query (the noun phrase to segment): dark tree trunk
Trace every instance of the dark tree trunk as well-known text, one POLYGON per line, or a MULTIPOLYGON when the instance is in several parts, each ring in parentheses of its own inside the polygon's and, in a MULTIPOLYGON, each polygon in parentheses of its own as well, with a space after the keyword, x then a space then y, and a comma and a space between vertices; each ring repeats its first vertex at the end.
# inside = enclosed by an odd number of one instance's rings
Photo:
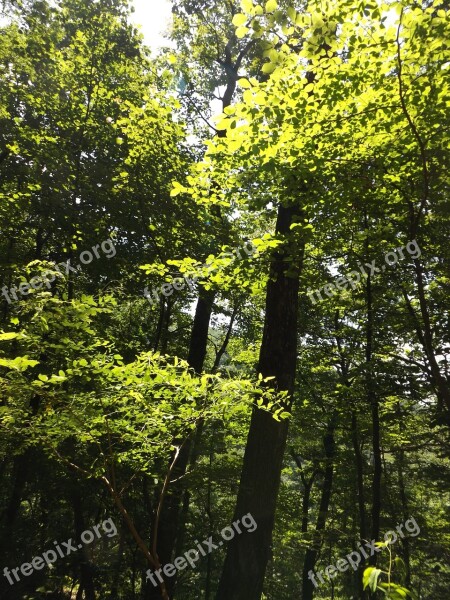
POLYGON ((6 529, 8 536, 11 534, 15 522, 19 513, 21 504, 23 497, 29 471, 29 467, 32 463, 32 453, 31 449, 27 449, 23 454, 15 457, 13 462, 12 477, 13 483, 11 495, 7 506, 4 512, 3 516, 5 520, 6 529))
MULTIPOLYGON (((404 452, 400 449, 398 460, 398 475, 400 494, 402 509, 403 522, 406 522, 410 516, 409 511, 404 479, 404 452)), ((406 536, 401 540, 402 548, 402 556, 405 564, 406 572, 406 577, 405 581, 406 587, 410 589, 411 583, 411 572, 410 545, 408 536, 406 536)))
MULTIPOLYGON (((352 441, 355 458, 356 474, 356 492, 358 504, 359 524, 359 538, 364 541, 367 537, 367 531, 366 514, 364 496, 364 480, 363 459, 360 446, 358 431, 358 422, 356 412, 353 409, 351 421, 352 441)), ((365 566, 365 560, 362 556, 362 560, 355 575, 359 598, 365 598, 366 595, 363 589, 363 573, 365 566)))
MULTIPOLYGON (((254 407, 246 447, 234 519, 239 519, 249 512, 257 522, 257 529, 251 533, 244 533, 234 538, 229 544, 216 600, 261 600, 265 571, 269 557, 282 464, 288 430, 288 421, 277 422, 266 410, 254 407)), ((277 389, 287 391, 291 397, 294 387, 296 368, 299 277, 302 266, 304 247, 296 251, 295 244, 274 254, 271 272, 267 290, 265 323, 258 370, 265 377, 273 376, 277 389), (287 264, 293 264, 290 274, 286 273, 287 264), (285 262, 289 258, 294 258, 294 263, 285 262)), ((276 233, 288 236, 292 224, 298 215, 296 208, 279 206, 276 233)))
POLYGON ((166 303, 164 298, 159 298, 159 312, 158 321, 155 333, 155 340, 153 346, 154 352, 157 352, 160 343, 163 327, 165 317, 166 307, 166 303))
MULTIPOLYGON (((368 273, 365 288, 365 295, 367 312, 366 327, 365 354, 365 383, 366 399, 371 412, 372 428, 372 448, 374 472, 373 470, 372 491, 371 528, 371 538, 379 542, 381 507, 382 459, 381 444, 381 430, 379 404, 379 400, 376 388, 373 357, 374 353, 374 320, 375 314, 373 293, 372 274, 368 273)), ((366 231, 369 231, 370 225, 366 210, 364 213, 364 226, 366 231)), ((368 560, 371 565, 377 564, 377 553, 368 560)), ((369 256, 369 240, 367 236, 365 243, 365 251, 367 256, 369 256)))
POLYGON ((415 259, 414 262, 414 268, 416 279, 420 310, 423 326, 423 332, 422 337, 424 350, 429 364, 432 376, 432 384, 435 390, 438 402, 438 409, 440 417, 444 417, 443 422, 450 423, 450 391, 448 382, 442 374, 436 358, 436 353, 434 345, 432 326, 429 311, 428 301, 426 297, 424 275, 423 268, 420 260, 415 259))
POLYGON ((360 446, 358 431, 358 423, 356 413, 353 409, 351 422, 352 432, 352 441, 355 458, 356 472, 356 490, 358 503, 359 521, 359 530, 361 539, 366 539, 367 532, 365 504, 364 497, 364 482, 363 459, 360 446))
MULTIPOLYGON (((374 466, 372 485, 371 538, 376 541, 379 541, 380 528, 381 500, 382 463, 381 446, 381 431, 379 409, 379 402, 375 388, 374 375, 373 371, 374 317, 372 282, 370 273, 367 278, 366 289, 367 313, 366 336, 366 386, 367 400, 371 410, 372 424, 372 447, 374 466)), ((370 564, 375 565, 377 561, 377 553, 369 559, 370 564)))
MULTIPOLYGON (((92 571, 92 565, 87 548, 83 547, 79 564, 80 568, 80 587, 77 596, 78 597, 82 598, 82 589, 84 592, 84 596, 85 600, 96 600, 95 588, 92 571)), ((72 494, 72 503, 74 514, 74 527, 77 539, 77 543, 81 538, 81 536, 86 529, 86 525, 83 514, 82 501, 81 493, 78 487, 74 487, 72 494)), ((75 480, 75 486, 77 486, 77 482, 75 480)))
POLYGON ((117 557, 115 563, 115 568, 110 590, 110 596, 111 600, 116 600, 119 596, 119 586, 122 573, 123 554, 125 549, 125 528, 121 525, 119 533, 119 540, 117 553, 117 557))
MULTIPOLYGON (((372 435, 373 445, 374 467, 372 490, 373 503, 372 504, 372 526, 371 533, 372 539, 378 541, 380 532, 381 497, 382 462, 381 451, 380 421, 378 400, 375 398, 371 400, 372 404, 372 435)), ((372 564, 376 564, 377 555, 372 557, 372 564)))
MULTIPOLYGON (((403 523, 407 521, 410 515, 404 475, 405 465, 405 453, 403 449, 400 449, 397 456, 397 470, 402 512, 403 523)), ((405 583, 406 587, 410 589, 411 585, 411 570, 410 549, 410 545, 408 536, 401 539, 402 549, 402 555, 405 565, 406 574, 405 583)), ((399 403, 397 406, 397 414, 399 418, 401 432, 405 432, 404 417, 399 403)))
POLYGON ((310 500, 311 492, 314 480, 318 473, 318 469, 314 470, 310 478, 308 480, 305 476, 301 462, 298 456, 295 453, 292 449, 291 455, 300 471, 303 487, 304 485, 304 492, 302 500, 302 515, 301 532, 306 534, 308 530, 309 520, 309 516, 310 500))
POLYGON ((11 152, 7 149, 5 150, 3 150, 0 154, 0 164, 5 161, 8 157, 10 153, 11 152))
POLYGON ((328 429, 324 439, 325 465, 324 478, 318 515, 314 534, 311 547, 308 548, 305 555, 302 577, 302 600, 312 600, 314 593, 314 589, 313 581, 308 575, 315 568, 322 541, 322 534, 325 528, 327 518, 331 499, 333 482, 335 447, 334 435, 335 425, 335 416, 328 425, 328 429))
POLYGON ((200 374, 203 370, 207 349, 208 336, 209 326, 212 310, 215 294, 213 291, 209 291, 201 290, 196 309, 192 331, 191 335, 189 351, 187 360, 189 365, 196 373, 200 374))
POLYGON ((161 339, 161 353, 166 355, 168 346, 169 336, 169 329, 172 316, 173 302, 171 299, 168 299, 165 313, 163 323, 161 339))
POLYGON ((233 309, 226 335, 219 349, 216 353, 216 356, 212 370, 213 373, 216 373, 219 368, 221 360, 227 349, 229 342, 231 338, 233 328, 238 312, 239 308, 237 304, 233 309))

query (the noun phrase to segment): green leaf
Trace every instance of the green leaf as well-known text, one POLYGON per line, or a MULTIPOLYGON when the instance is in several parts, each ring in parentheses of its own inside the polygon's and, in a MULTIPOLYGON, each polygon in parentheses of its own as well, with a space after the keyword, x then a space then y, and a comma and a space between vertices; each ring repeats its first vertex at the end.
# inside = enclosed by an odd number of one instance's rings
POLYGON ((249 32, 249 28, 245 26, 240 26, 236 31, 236 36, 240 39, 244 38, 247 34, 249 32))
POLYGON ((265 63, 262 67, 262 72, 266 74, 270 74, 274 72, 277 66, 276 64, 272 63, 268 62, 270 63, 265 63))
POLYGON ((368 586, 374 593, 376 591, 378 579, 382 571, 374 567, 369 567, 364 570, 363 576, 363 587, 365 590, 368 586))
POLYGON ((232 23, 237 27, 238 27, 242 25, 246 22, 248 18, 245 14, 241 13, 239 13, 233 16, 232 23))
POLYGON ((241 88, 247 89, 252 87, 252 86, 248 79, 244 78, 242 78, 238 80, 238 84, 239 84, 241 88))
POLYGON ((253 8, 253 1, 251 0, 241 0, 241 6, 243 10, 247 13, 251 13, 251 12, 253 8))
POLYGON ((177 182, 174 182, 173 184, 173 188, 170 193, 171 198, 172 197, 175 197, 184 192, 188 190, 183 186, 177 182))
POLYGON ((287 10, 287 15, 295 24, 297 16, 297 12, 293 7, 289 7, 287 10))
POLYGON ((276 0, 268 0, 266 3, 265 8, 266 12, 270 13, 275 11, 278 7, 278 4, 276 0))
POLYGON ((0 341, 6 341, 18 338, 20 334, 12 332, 8 332, 6 333, 0 333, 0 341))

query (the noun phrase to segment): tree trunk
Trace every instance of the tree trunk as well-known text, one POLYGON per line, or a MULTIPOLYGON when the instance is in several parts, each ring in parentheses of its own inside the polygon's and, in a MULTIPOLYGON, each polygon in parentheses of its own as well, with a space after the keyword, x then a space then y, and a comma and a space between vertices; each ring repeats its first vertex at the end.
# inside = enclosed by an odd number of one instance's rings
POLYGON ((13 462, 12 477, 13 483, 11 495, 7 506, 3 514, 5 521, 6 529, 8 538, 12 533, 13 527, 19 513, 26 483, 29 472, 29 468, 32 463, 32 449, 26 449, 23 454, 15 457, 13 462))
POLYGON ((191 335, 189 351, 187 360, 190 367, 198 374, 202 373, 207 350, 208 334, 210 321, 215 294, 212 290, 208 291, 201 289, 198 301, 191 335))
POLYGON ((229 342, 231 338, 234 323, 238 314, 239 306, 238 303, 233 309, 226 335, 219 349, 216 353, 216 356, 212 370, 213 373, 215 373, 219 370, 221 360, 227 349, 229 342))
MULTIPOLYGON (((76 596, 82 598, 83 590, 85 600, 96 600, 95 588, 92 571, 92 565, 87 548, 83 546, 81 557, 79 562, 80 570, 80 587, 76 596)), ((76 481, 74 481, 75 486, 72 493, 72 503, 74 514, 74 527, 77 539, 80 540, 83 533, 86 529, 86 525, 83 514, 82 505, 82 497, 78 485, 80 484, 76 481)))
POLYGON ((308 480, 305 476, 301 462, 301 461, 292 448, 291 455, 300 471, 303 487, 304 485, 304 492, 302 500, 302 512, 301 533, 308 533, 310 500, 311 492, 314 480, 318 473, 318 469, 314 470, 310 478, 308 480))
MULTIPOLYGON (((257 528, 254 532, 238 535, 229 544, 216 600, 261 600, 265 571, 269 557, 282 464, 288 430, 288 421, 277 422, 268 411, 254 407, 248 436, 234 518, 239 519, 249 512, 257 522, 257 528)), ((273 384, 280 390, 286 390, 291 397, 294 387, 296 368, 299 277, 302 267, 304 248, 303 244, 296 260, 294 252, 295 247, 286 246, 274 255, 267 291, 265 323, 258 370, 265 377, 274 376, 273 384), (285 272, 288 264, 293 264, 290 275, 285 272), (293 259, 292 263, 286 262, 289 258, 293 259)), ((295 207, 279 206, 276 232, 287 236, 299 212, 295 207)))
POLYGON ((356 491, 358 503, 359 521, 359 530, 361 539, 366 539, 367 532, 364 496, 364 482, 363 459, 359 443, 357 414, 353 409, 351 422, 352 434, 352 443, 355 457, 356 473, 356 491))
POLYGON ((316 526, 311 546, 306 551, 303 568, 302 579, 302 600, 312 600, 314 593, 314 588, 312 580, 308 575, 315 568, 322 541, 322 532, 324 531, 328 514, 331 499, 333 482, 335 449, 334 434, 336 417, 334 416, 329 423, 327 432, 324 437, 325 467, 324 478, 316 526))
MULTIPOLYGON (((373 370, 373 329, 374 313, 371 275, 369 274, 367 278, 366 290, 367 312, 366 337, 366 386, 367 400, 371 409, 372 425, 372 448, 374 464, 374 469, 372 485, 372 508, 371 515, 372 519, 371 538, 376 541, 379 541, 380 527, 381 501, 382 458, 381 455, 381 431, 379 409, 379 401, 375 390, 375 386, 373 370)), ((377 553, 369 559, 370 564, 375 565, 377 561, 377 553)))
POLYGON ((165 355, 167 352, 168 343, 169 339, 169 329, 172 316, 173 303, 172 299, 168 299, 165 313, 163 323, 161 338, 161 354, 165 355))
MULTIPOLYGON (((405 463, 405 453, 403 449, 400 449, 397 456, 397 470, 399 487, 402 510, 403 523, 407 521, 410 515, 405 483, 404 477, 405 463)), ((410 548, 410 544, 408 536, 401 539, 402 551, 402 557, 404 561, 406 573, 405 582, 406 587, 410 590, 411 584, 411 571, 410 548)), ((405 431, 405 426, 400 403, 397 404, 397 414, 400 420, 400 429, 402 433, 405 431)))
POLYGON ((423 326, 423 343, 424 349, 430 368, 432 375, 432 383, 435 390, 438 401, 438 406, 439 416, 443 418, 443 422, 450 423, 450 391, 448 382, 442 374, 436 358, 431 321, 429 311, 428 301, 426 296, 423 267, 420 260, 416 259, 414 262, 414 268, 416 279, 420 310, 423 326))
MULTIPOLYGON (((364 480, 363 459, 360 446, 358 432, 358 423, 356 411, 352 410, 351 424, 352 438, 352 443, 355 457, 356 475, 356 492, 358 504, 359 524, 359 536, 361 540, 365 540, 367 536, 366 514, 364 496, 364 480)), ((356 573, 356 581, 359 598, 364 598, 366 595, 363 589, 363 581, 362 577, 365 566, 365 559, 363 557, 356 573)))
POLYGON ((166 309, 166 303, 165 299, 161 297, 159 300, 159 312, 158 321, 155 333, 155 340, 153 344, 153 351, 157 353, 160 342, 163 328, 166 309))
POLYGON ((122 571, 123 556, 125 548, 125 528, 121 523, 119 534, 119 540, 118 545, 117 556, 115 562, 114 573, 111 585, 109 598, 112 600, 116 600, 119 596, 119 588, 122 571))

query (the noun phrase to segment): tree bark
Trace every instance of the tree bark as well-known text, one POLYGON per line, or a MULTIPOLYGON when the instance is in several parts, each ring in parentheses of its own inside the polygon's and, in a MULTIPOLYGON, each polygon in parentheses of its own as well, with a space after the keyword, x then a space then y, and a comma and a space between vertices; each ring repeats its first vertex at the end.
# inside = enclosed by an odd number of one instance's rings
POLYGON ((363 459, 359 443, 357 414, 355 410, 353 410, 351 419, 352 437, 352 443, 355 457, 356 471, 356 490, 358 503, 359 523, 360 539, 366 539, 367 534, 366 517, 364 497, 364 482, 363 459))
POLYGON ((240 305, 236 305, 233 309, 226 335, 219 349, 216 353, 216 356, 212 370, 213 373, 216 373, 219 368, 221 360, 227 349, 229 342, 231 338, 233 328, 235 320, 238 314, 239 306, 240 305))
POLYGON ((304 485, 304 492, 302 500, 302 514, 301 533, 308 533, 309 517, 310 499, 312 487, 315 479, 319 471, 315 469, 309 479, 306 478, 303 469, 301 462, 299 458, 292 448, 291 455, 300 471, 303 487, 304 485))
POLYGON ((450 391, 448 382, 442 374, 435 353, 433 335, 428 303, 425 290, 424 275, 423 268, 420 260, 416 259, 414 262, 414 268, 416 279, 420 310, 423 326, 423 333, 422 337, 424 350, 429 364, 432 375, 432 383, 435 390, 438 401, 438 410, 444 422, 450 423, 450 391))
MULTIPOLYGON (((358 423, 356 411, 352 410, 351 424, 352 442, 355 457, 356 475, 356 492, 358 504, 359 526, 359 538, 364 541, 367 537, 367 531, 366 514, 364 496, 364 480, 363 459, 360 446, 358 431, 358 423)), ((363 557, 356 573, 356 582, 359 598, 364 599, 366 595, 363 588, 363 581, 362 577, 365 566, 365 559, 363 557)))
MULTIPOLYGON (((400 447, 397 457, 397 470, 402 512, 403 523, 407 521, 409 517, 409 505, 406 491, 406 487, 404 478, 405 464, 405 451, 400 447)), ((410 544, 408 536, 401 539, 402 551, 402 555, 405 565, 405 585, 409 590, 411 586, 411 571, 410 548, 410 544)), ((397 404, 397 414, 399 418, 401 432, 404 433, 405 427, 400 403, 397 404)))
MULTIPOLYGON (((85 600, 96 600, 95 587, 93 578, 92 565, 87 548, 84 545, 79 562, 80 570, 80 586, 77 594, 77 598, 83 598, 83 591, 85 600)), ((79 487, 79 483, 75 480, 72 495, 72 505, 74 513, 74 527, 77 539, 80 540, 83 533, 86 529, 86 525, 83 514, 82 505, 82 497, 79 487)))
MULTIPOLYGON (((372 279, 370 273, 367 278, 366 289, 367 313, 366 336, 366 386, 367 400, 371 410, 372 424, 372 448, 374 464, 374 470, 372 484, 371 538, 377 542, 379 539, 380 528, 381 498, 382 461, 381 452, 381 430, 379 410, 379 401, 374 386, 373 365, 374 323, 374 315, 372 285, 372 279)), ((377 553, 369 559, 370 564, 375 565, 377 561, 377 553)))
POLYGON ((313 571, 317 561, 322 541, 322 532, 324 531, 328 514, 331 499, 333 482, 335 449, 334 432, 336 419, 334 415, 328 426, 328 429, 323 441, 325 454, 325 465, 324 478, 320 502, 315 531, 313 536, 312 545, 307 550, 305 556, 302 575, 302 600, 312 600, 314 593, 314 588, 313 583, 308 574, 313 571))
POLYGON ((206 356, 209 326, 215 294, 212 290, 207 291, 202 289, 199 296, 191 335, 190 344, 187 361, 190 367, 198 374, 202 372, 206 356))
POLYGON ((8 538, 12 533, 13 527, 19 513, 29 472, 29 468, 32 463, 33 454, 31 448, 25 450, 23 454, 14 457, 13 463, 12 476, 13 484, 10 498, 7 506, 2 516, 4 517, 8 538))
MULTIPOLYGON (((277 422, 270 413, 254 406, 248 436, 234 517, 235 521, 250 512, 257 524, 257 529, 251 533, 244 533, 234 538, 229 544, 217 595, 217 600, 261 600, 265 571, 269 557, 282 465, 288 430, 288 421, 277 422)), ((259 362, 259 370, 263 377, 274 377, 273 384, 279 390, 287 391, 291 398, 294 387, 296 368, 299 277, 303 261, 304 245, 300 248, 296 259, 295 245, 287 245, 274 255, 267 291, 265 324, 259 362), (285 271, 289 264, 293 265, 289 274, 285 271), (293 264, 287 261, 294 258, 293 264)), ((276 233, 287 236, 299 213, 298 208, 279 206, 276 233)))

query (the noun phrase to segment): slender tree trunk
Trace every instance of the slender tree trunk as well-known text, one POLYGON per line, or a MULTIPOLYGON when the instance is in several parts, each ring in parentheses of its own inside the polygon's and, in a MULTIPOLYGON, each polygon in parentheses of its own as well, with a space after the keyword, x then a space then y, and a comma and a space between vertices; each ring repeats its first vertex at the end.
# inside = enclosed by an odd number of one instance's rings
POLYGON ((237 316, 239 308, 237 304, 233 309, 226 335, 221 346, 217 352, 212 371, 214 374, 219 368, 220 362, 227 349, 229 342, 231 338, 233 328, 235 320, 237 316))
MULTIPOLYGON (((282 465, 288 430, 288 421, 278 422, 266 411, 254 406, 248 436, 234 518, 238 519, 249 512, 257 522, 257 528, 254 532, 237 535, 229 544, 217 595, 217 600, 261 600, 265 571, 269 557, 282 465)), ((296 368, 299 277, 302 267, 304 246, 298 251, 294 244, 291 248, 287 245, 274 255, 267 291, 265 323, 258 370, 265 377, 273 376, 275 384, 279 390, 286 390, 291 397, 294 387, 296 368), (293 265, 289 274, 285 272, 288 264, 293 265), (290 257, 294 263, 286 262, 290 257)), ((299 211, 294 207, 279 206, 276 233, 288 236, 292 224, 296 221, 299 211)))
POLYGON ((416 259, 414 262, 414 268, 416 279, 420 310, 423 326, 423 342, 425 353, 426 354, 432 375, 432 382, 435 389, 438 401, 438 409, 442 415, 446 415, 448 423, 450 420, 450 391, 448 382, 442 374, 436 358, 434 347, 433 335, 428 303, 426 295, 423 268, 420 260, 416 259))
MULTIPOLYGON (((372 485, 371 538, 377 542, 379 539, 380 528, 381 498, 382 461, 381 450, 381 431, 379 409, 379 401, 375 389, 373 369, 374 320, 372 280, 371 274, 367 276, 366 290, 367 312, 366 335, 366 386, 367 400, 371 410, 372 424, 372 448, 374 464, 374 468, 372 485)), ((377 561, 377 553, 368 560, 373 566, 377 561)), ((368 226, 366 218, 366 230, 368 226)))
MULTIPOLYGON (((399 487, 402 510, 403 523, 407 521, 409 517, 409 505, 406 492, 406 487, 404 478, 405 460, 405 454, 403 449, 400 449, 397 458, 397 470, 399 487)), ((406 587, 410 589, 411 583, 411 572, 410 549, 410 545, 408 536, 401 539, 402 551, 402 557, 404 561, 406 570, 406 577, 405 581, 406 587)), ((400 424, 400 429, 403 433, 405 429, 400 403, 397 406, 397 412, 400 424)))
MULTIPOLYGON (((374 317, 375 313, 374 304, 372 274, 368 273, 366 282, 365 293, 367 313, 366 326, 365 361, 365 387, 367 403, 370 408, 372 424, 372 448, 374 472, 373 470, 372 489, 371 530, 371 536, 373 540, 378 541, 380 532, 381 498, 382 465, 381 442, 381 430, 379 408, 379 400, 375 386, 373 353, 374 355, 374 317)), ((369 231, 370 225, 366 209, 364 212, 364 226, 366 231, 369 231)), ((377 553, 368 560, 371 565, 377 564, 377 553)), ((365 243, 365 249, 367 257, 369 254, 369 238, 367 237, 365 243)))
POLYGON ((29 472, 29 468, 32 463, 32 450, 27 448, 24 453, 14 458, 13 462, 12 477, 13 483, 11 495, 7 506, 3 514, 5 521, 7 534, 10 535, 11 533, 20 510, 20 506, 23 498, 26 483, 29 472))
POLYGON ((318 472, 316 468, 309 479, 306 478, 303 469, 301 462, 299 458, 292 448, 291 455, 293 458, 300 471, 303 487, 304 485, 304 492, 302 500, 302 512, 301 533, 307 533, 308 529, 309 519, 309 515, 310 499, 312 487, 316 476, 318 472))
POLYGON ((359 530, 361 539, 366 539, 367 533, 366 516, 364 496, 364 482, 363 459, 360 446, 358 431, 358 424, 356 412, 353 409, 351 422, 352 432, 352 443, 354 451, 356 468, 356 490, 358 503, 359 521, 359 530))
MULTIPOLYGON (((358 503, 359 525, 359 531, 360 539, 366 539, 367 531, 364 495, 364 480, 363 459, 360 446, 358 431, 358 426, 357 413, 354 407, 351 412, 351 437, 355 457, 356 475, 356 494, 358 503)), ((336 341, 340 359, 341 372, 344 385, 349 391, 351 387, 351 381, 349 375, 349 363, 344 351, 342 344, 342 339, 339 333, 341 326, 339 319, 339 309, 335 314, 335 319, 336 341)), ((363 575, 365 558, 364 557, 355 574, 355 582, 359 598, 364 599, 366 595, 363 589, 363 575)))
POLYGON ((162 330, 161 341, 161 353, 166 355, 168 345, 169 333, 169 329, 172 316, 173 303, 172 299, 167 299, 167 305, 164 317, 162 330))
POLYGON ((115 563, 115 570, 112 581, 109 598, 112 600, 116 600, 119 596, 119 588, 120 580, 122 573, 123 554, 125 549, 125 527, 121 523, 119 534, 119 540, 117 553, 117 557, 115 563))
MULTIPOLYGON (((400 450, 398 458, 398 463, 397 468, 402 510, 403 522, 407 521, 409 517, 408 503, 407 498, 404 477, 404 452, 400 450)), ((411 572, 410 549, 410 545, 408 536, 405 536, 401 541, 403 551, 402 554, 406 569, 406 587, 410 589, 411 583, 411 572)))
MULTIPOLYGON (((214 456, 213 438, 211 444, 209 459, 208 481, 207 496, 207 510, 209 527, 208 536, 209 537, 214 535, 214 524, 212 512, 212 468, 214 456)), ((207 567, 205 591, 205 600, 210 600, 211 596, 212 582, 212 576, 213 558, 210 552, 207 557, 207 567)))
POLYGON ((159 308, 159 312, 158 321, 155 333, 155 340, 153 346, 154 352, 157 352, 160 343, 163 327, 165 317, 166 307, 166 303, 164 298, 160 298, 159 303, 160 303, 159 308))
MULTIPOLYGON (((92 570, 92 565, 87 548, 83 547, 81 557, 79 562, 80 568, 80 587, 77 595, 81 600, 83 591, 85 600, 96 600, 95 588, 92 570)), ((83 514, 82 505, 82 498, 78 482, 75 480, 75 486, 72 493, 72 503, 74 514, 74 527, 77 539, 77 541, 81 539, 81 535, 86 529, 86 525, 83 514)))
POLYGON ((322 534, 325 528, 327 518, 331 499, 333 482, 335 447, 334 435, 335 425, 335 415, 329 423, 327 432, 324 437, 325 467, 324 478, 318 515, 314 534, 311 547, 308 548, 305 555, 302 577, 302 600, 312 600, 314 593, 314 588, 312 580, 309 576, 310 572, 314 570, 316 564, 322 541, 322 534))
POLYGON ((215 294, 212 290, 208 291, 201 289, 197 305, 191 336, 188 357, 187 361, 189 365, 196 373, 200 374, 203 370, 207 349, 208 336, 209 326, 215 294))
MULTIPOLYGON (((364 496, 364 480, 363 459, 361 451, 358 430, 358 423, 356 411, 352 410, 351 422, 352 442, 355 457, 356 475, 356 492, 358 504, 359 524, 359 535, 361 540, 367 539, 367 529, 365 503, 364 496)), ((363 589, 363 583, 362 576, 365 566, 365 560, 363 557, 356 573, 356 579, 359 598, 364 598, 366 595, 363 589)))
MULTIPOLYGON (((372 490, 372 524, 371 535, 374 540, 379 540, 380 528, 381 500, 382 459, 381 456, 381 433, 379 411, 379 405, 376 398, 372 400, 372 433, 374 464, 374 468, 372 490)), ((377 555, 373 555, 371 563, 376 564, 377 555)))

